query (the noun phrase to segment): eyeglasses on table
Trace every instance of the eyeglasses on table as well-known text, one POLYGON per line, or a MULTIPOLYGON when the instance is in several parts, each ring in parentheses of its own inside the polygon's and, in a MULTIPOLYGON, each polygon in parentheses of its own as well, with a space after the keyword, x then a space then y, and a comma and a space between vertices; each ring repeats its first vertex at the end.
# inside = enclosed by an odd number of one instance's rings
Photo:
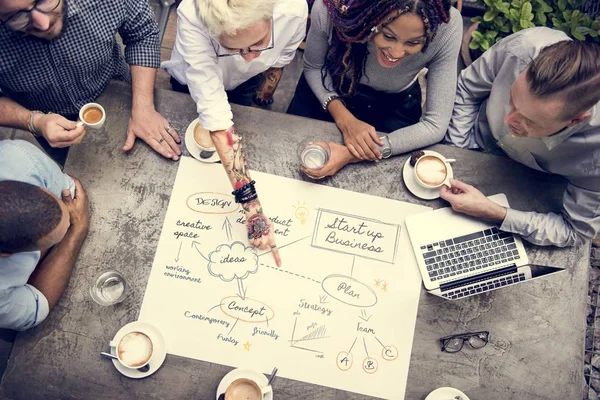
POLYGON ((465 341, 474 349, 478 349, 484 347, 489 341, 489 331, 479 331, 477 332, 472 332, 450 335, 439 339, 441 344, 441 351, 451 353, 459 352, 463 348, 465 341))

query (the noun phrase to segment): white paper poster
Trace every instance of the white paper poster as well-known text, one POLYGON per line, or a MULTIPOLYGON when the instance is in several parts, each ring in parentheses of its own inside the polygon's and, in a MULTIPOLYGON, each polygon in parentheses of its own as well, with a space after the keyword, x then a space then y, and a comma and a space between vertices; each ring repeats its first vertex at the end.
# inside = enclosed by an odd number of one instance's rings
POLYGON ((283 264, 277 267, 270 251, 256 250, 248 245, 243 210, 234 202, 229 181, 221 165, 203 163, 183 156, 174 186, 139 318, 156 326, 163 333, 169 353, 236 367, 250 367, 269 374, 276 365, 279 376, 378 397, 400 399, 404 397, 421 285, 421 280, 404 224, 406 216, 430 210, 424 207, 257 172, 251 172, 266 214, 272 219, 283 264))

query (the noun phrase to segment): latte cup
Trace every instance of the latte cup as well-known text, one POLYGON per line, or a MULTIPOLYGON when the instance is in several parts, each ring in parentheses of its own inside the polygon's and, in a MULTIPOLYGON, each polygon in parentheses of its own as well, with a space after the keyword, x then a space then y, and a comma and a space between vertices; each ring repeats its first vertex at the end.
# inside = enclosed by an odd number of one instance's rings
POLYGON ((226 390, 225 395, 225 400, 263 400, 264 396, 272 392, 272 386, 261 387, 256 381, 250 378, 240 378, 233 381, 226 390))
POLYGON ((115 353, 120 363, 125 367, 131 369, 138 369, 147 365, 150 364, 153 354, 154 347, 151 338, 143 332, 134 331, 126 334, 118 340, 112 341, 110 343, 111 348, 115 348, 115 353))
POLYGON ((83 124, 92 129, 98 129, 102 128, 105 122, 106 118, 106 113, 104 109, 100 104, 96 103, 88 103, 81 108, 79 114, 79 121, 78 125, 83 124))
POLYGON ((453 159, 447 159, 440 154, 428 152, 417 160, 413 170, 415 179, 420 186, 429 189, 434 189, 439 188, 445 185, 450 188, 450 163, 457 161, 453 159))
POLYGON ((201 126, 199 122, 194 126, 193 135, 194 141, 201 150, 207 152, 212 152, 216 151, 215 146, 211 138, 209 131, 201 126))

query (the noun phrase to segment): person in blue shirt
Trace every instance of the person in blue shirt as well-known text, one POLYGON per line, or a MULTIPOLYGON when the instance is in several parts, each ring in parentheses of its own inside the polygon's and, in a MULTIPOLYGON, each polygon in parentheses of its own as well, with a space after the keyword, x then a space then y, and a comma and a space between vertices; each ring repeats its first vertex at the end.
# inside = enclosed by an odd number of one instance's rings
POLYGON ((0 140, 0 327, 22 331, 37 325, 46 318, 66 288, 74 265, 88 231, 89 221, 87 196, 80 182, 62 172, 57 164, 32 144, 19 140, 0 140))

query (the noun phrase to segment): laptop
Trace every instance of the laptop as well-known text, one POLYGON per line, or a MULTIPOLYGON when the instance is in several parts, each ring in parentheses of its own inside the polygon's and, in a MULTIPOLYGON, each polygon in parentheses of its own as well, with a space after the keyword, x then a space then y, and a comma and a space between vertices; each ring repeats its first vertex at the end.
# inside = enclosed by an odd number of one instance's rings
MULTIPOLYGON (((406 222, 408 232, 426 290, 431 294, 453 300, 467 297, 528 281, 535 278, 564 270, 563 268, 541 266, 530 264, 521 239, 512 233, 500 231, 496 225, 455 212, 450 208, 445 208, 407 217, 406 222)), ((508 207, 508 202, 505 194, 497 194, 488 198, 501 205, 508 207)))

